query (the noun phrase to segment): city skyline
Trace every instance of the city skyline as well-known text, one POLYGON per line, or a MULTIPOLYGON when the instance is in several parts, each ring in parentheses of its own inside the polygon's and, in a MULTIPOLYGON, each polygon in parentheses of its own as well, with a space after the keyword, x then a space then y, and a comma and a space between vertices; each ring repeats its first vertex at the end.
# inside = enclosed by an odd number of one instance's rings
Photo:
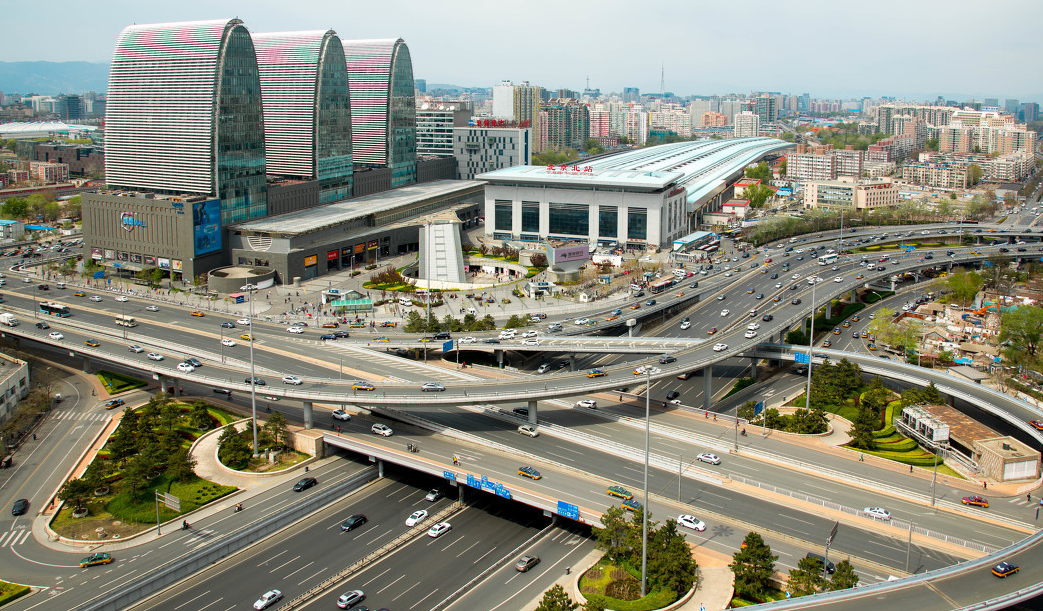
MULTIPOLYGON (((958 56, 938 53, 938 32, 962 29, 974 6, 970 1, 906 3, 889 0, 874 5, 873 16, 893 13, 912 26, 884 29, 857 7, 808 0, 790 5, 786 12, 757 11, 757 7, 696 3, 626 15, 627 30, 617 31, 625 4, 606 3, 593 12, 588 7, 537 2, 528 4, 526 12, 503 16, 472 0, 453 1, 439 7, 417 2, 345 6, 324 0, 310 0, 298 5, 302 9, 287 15, 284 2, 226 2, 215 9, 211 4, 190 0, 174 5, 143 5, 120 0, 105 2, 95 12, 55 11, 53 6, 18 4, 7 8, 6 20, 11 25, 7 61, 110 61, 115 35, 129 24, 235 17, 244 19, 253 33, 330 27, 344 39, 403 38, 412 50, 416 78, 468 87, 490 87, 501 80, 528 81, 550 89, 565 88, 580 90, 587 84, 606 93, 636 86, 643 92, 659 92, 661 68, 665 73, 665 89, 680 96, 771 91, 834 98, 893 96, 913 100, 985 98, 1043 101, 1043 86, 1024 69, 996 69, 1005 66, 1017 67, 1043 50, 1043 43, 1024 37, 1003 37, 981 43, 984 50, 958 56), (40 23, 66 35, 39 46, 40 23), (666 24, 692 24, 675 36, 654 34, 666 24), (541 60, 541 49, 553 49, 558 59, 541 60), (400 18, 422 10, 422 18, 400 18)), ((1027 23, 1043 19, 1043 6, 1026 0, 1004 2, 1005 15, 1027 23)))

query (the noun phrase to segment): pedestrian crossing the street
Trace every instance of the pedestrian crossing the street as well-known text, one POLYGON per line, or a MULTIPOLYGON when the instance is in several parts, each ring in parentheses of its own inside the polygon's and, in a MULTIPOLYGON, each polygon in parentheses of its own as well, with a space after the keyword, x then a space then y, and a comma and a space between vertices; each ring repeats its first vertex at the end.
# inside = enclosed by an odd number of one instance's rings
POLYGON ((103 421, 109 419, 109 414, 102 412, 83 412, 71 410, 60 410, 51 413, 55 420, 64 420, 69 421, 73 420, 91 422, 103 421))
POLYGON ((18 528, 7 532, 0 533, 0 549, 7 547, 11 547, 24 544, 31 534, 31 530, 27 528, 18 528))
POLYGON ((1040 506, 1040 499, 1035 497, 1030 497, 1030 498, 1019 496, 1015 496, 1017 497, 1012 497, 1007 500, 1008 503, 1019 505, 1026 507, 1040 506))

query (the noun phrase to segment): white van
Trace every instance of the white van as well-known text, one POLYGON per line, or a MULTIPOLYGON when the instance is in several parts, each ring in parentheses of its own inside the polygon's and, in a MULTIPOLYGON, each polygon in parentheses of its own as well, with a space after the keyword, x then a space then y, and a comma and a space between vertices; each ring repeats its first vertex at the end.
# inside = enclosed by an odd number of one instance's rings
POLYGON ((473 307, 470 307, 466 309, 467 314, 475 315, 477 314, 477 310, 473 307))
POLYGON ((399 301, 399 305, 405 307, 411 307, 413 304, 411 300, 409 299, 404 298, 400 298, 399 301))
POLYGON ((59 289, 66 289, 66 283, 64 282, 57 282, 56 284, 56 288, 59 289))

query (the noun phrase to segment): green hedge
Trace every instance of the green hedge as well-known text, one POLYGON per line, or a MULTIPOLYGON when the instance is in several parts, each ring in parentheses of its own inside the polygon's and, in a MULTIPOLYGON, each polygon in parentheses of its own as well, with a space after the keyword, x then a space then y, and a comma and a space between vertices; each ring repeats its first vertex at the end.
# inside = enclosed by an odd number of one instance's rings
POLYGON ((896 434, 896 430, 894 426, 889 424, 882 429, 873 432, 873 438, 877 439, 889 437, 892 435, 896 434))
POLYGON ((677 600, 676 594, 667 590, 660 590, 649 593, 645 597, 631 601, 624 601, 605 596, 603 598, 607 609, 611 609, 615 611, 651 611, 664 608, 677 600))
POLYGON ((145 381, 125 375, 105 370, 101 370, 96 375, 103 385, 108 394, 113 395, 143 387, 147 384, 145 381))
POLYGON ((892 291, 875 291, 870 293, 866 296, 864 300, 866 304, 872 304, 876 302, 891 296, 895 293, 892 291))
MULTIPOLYGON (((873 450, 865 451, 865 453, 887 459, 904 464, 915 466, 933 466, 935 458, 933 454, 924 452, 920 453, 904 452, 892 452, 873 450)), ((939 461, 939 466, 943 462, 939 461)))
POLYGON ((876 449, 884 451, 909 452, 918 447, 918 445, 914 440, 904 437, 899 439, 883 441, 881 440, 875 440, 875 445, 876 449))
POLYGON ((729 397, 737 393, 746 388, 755 384, 756 380, 752 378, 744 377, 736 381, 731 389, 724 397, 725 398, 729 397))

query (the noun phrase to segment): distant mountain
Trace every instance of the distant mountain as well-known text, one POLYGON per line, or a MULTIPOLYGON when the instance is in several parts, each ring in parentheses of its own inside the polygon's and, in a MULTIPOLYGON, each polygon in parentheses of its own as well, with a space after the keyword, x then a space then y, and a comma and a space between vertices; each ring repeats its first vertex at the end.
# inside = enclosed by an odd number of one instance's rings
POLYGON ((7 93, 50 95, 81 93, 91 91, 102 93, 106 91, 109 69, 109 63, 71 62, 53 62, 37 61, 35 62, 0 62, 0 91, 7 93))

